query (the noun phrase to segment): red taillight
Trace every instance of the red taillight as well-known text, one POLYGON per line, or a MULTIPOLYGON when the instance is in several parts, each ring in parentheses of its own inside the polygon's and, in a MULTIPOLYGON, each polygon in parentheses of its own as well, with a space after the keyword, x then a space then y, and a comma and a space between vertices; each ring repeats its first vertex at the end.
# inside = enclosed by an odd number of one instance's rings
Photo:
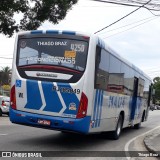
POLYGON ((12 109, 16 109, 16 101, 15 88, 15 84, 11 89, 10 100, 10 104, 12 109))
POLYGON ((91 37, 85 36, 82 37, 85 39, 89 39, 91 37))
POLYGON ((6 106, 5 102, 3 100, 2 102, 2 106, 6 106))
POLYGON ((86 116, 87 112, 88 103, 88 99, 86 95, 82 92, 80 103, 77 115, 76 119, 77 118, 82 118, 86 116))

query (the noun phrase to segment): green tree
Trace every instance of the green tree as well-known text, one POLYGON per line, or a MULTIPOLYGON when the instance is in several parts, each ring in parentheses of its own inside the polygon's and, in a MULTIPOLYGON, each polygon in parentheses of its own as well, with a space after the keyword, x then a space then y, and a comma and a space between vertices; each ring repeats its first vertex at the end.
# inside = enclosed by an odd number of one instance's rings
POLYGON ((155 101, 159 101, 160 99, 160 77, 156 77, 153 79, 154 85, 153 83, 153 87, 155 90, 155 96, 154 94, 155 101))
POLYGON ((2 67, 2 69, 0 71, 0 77, 1 85, 5 85, 9 84, 9 82, 11 71, 10 67, 6 66, 7 67, 2 67))
POLYGON ((0 0, 0 33, 2 33, 11 37, 15 31, 26 30, 33 30, 38 28, 41 24, 47 20, 52 23, 57 24, 60 20, 64 19, 66 15, 68 10, 71 9, 72 5, 76 3, 77 3, 78 0, 0 0), (22 18, 19 23, 18 24, 14 18, 14 15, 17 13, 21 15, 22 15, 22 18))

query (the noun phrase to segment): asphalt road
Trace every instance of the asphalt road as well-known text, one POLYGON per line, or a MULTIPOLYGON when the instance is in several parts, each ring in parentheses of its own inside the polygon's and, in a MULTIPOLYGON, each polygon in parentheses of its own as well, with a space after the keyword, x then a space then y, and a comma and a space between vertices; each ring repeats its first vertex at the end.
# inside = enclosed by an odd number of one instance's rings
MULTIPOLYGON (((142 127, 138 130, 132 128, 128 128, 123 130, 119 140, 111 140, 108 134, 106 135, 97 134, 93 135, 87 135, 87 136, 75 134, 68 134, 62 133, 58 131, 48 130, 12 124, 7 116, 0 117, 0 151, 19 151, 17 152, 23 151, 23 152, 27 151, 31 152, 36 151, 34 152, 50 151, 49 153, 57 155, 57 157, 47 158, 40 158, 43 159, 59 159, 57 160, 66 159, 70 160, 74 159, 84 159, 85 156, 87 160, 93 159, 110 159, 108 160, 117 159, 134 159, 132 158, 125 158, 123 157, 119 158, 115 158, 116 154, 122 151, 122 155, 126 151, 146 151, 146 148, 144 147, 143 140, 144 136, 155 128, 159 127, 160 114, 160 110, 156 110, 154 111, 150 111, 148 121, 143 123, 142 122, 142 127), (66 152, 71 153, 78 153, 80 157, 66 157, 66 152), (112 154, 111 157, 105 158, 107 157, 102 157, 103 153, 104 155, 108 152, 100 152, 102 151, 110 151, 109 154, 112 154), (79 152, 81 151, 88 151, 86 152, 79 152), (55 150, 57 152, 51 152, 55 150), (64 150, 65 152, 60 152, 64 150), (95 155, 92 157, 90 156, 95 155)), ((156 158, 150 156, 149 160, 156 159, 156 158)), ((0 158, 6 160, 8 158, 0 158)), ((20 159, 22 158, 12 158, 15 159, 20 159)), ((28 158, 23 158, 24 160, 28 158)), ((142 157, 138 159, 143 159, 142 157)), ((34 158, 29 158, 32 159, 34 158)))

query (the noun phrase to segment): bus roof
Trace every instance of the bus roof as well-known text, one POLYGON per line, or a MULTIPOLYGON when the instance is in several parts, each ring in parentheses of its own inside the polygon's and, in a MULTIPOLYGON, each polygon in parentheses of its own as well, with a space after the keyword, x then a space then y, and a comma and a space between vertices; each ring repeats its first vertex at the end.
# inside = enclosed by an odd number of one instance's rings
POLYGON ((27 31, 19 32, 18 35, 26 35, 35 34, 33 35, 40 34, 60 34, 71 35, 84 36, 89 37, 92 35, 87 33, 77 31, 73 31, 63 30, 33 30, 31 31, 27 31))

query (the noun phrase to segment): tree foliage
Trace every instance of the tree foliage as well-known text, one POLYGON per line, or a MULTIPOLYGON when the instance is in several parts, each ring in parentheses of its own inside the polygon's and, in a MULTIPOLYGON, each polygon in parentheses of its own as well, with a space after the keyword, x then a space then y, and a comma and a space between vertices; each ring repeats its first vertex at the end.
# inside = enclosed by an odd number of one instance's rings
POLYGON ((160 99, 160 77, 156 77, 153 79, 154 85, 153 83, 153 87, 155 90, 155 97, 154 97, 156 101, 159 101, 160 99))
POLYGON ((0 33, 2 33, 11 37, 15 31, 24 30, 33 30, 38 28, 41 24, 47 20, 52 23, 57 24, 60 20, 64 19, 66 15, 68 10, 71 9, 72 5, 76 3, 77 3, 78 0, 0 0, 0 33), (19 23, 16 22, 14 15, 17 13, 23 16, 19 23))
POLYGON ((10 67, 6 66, 7 67, 2 67, 2 69, 0 71, 0 83, 1 85, 5 85, 9 84, 10 79, 11 71, 10 67))

